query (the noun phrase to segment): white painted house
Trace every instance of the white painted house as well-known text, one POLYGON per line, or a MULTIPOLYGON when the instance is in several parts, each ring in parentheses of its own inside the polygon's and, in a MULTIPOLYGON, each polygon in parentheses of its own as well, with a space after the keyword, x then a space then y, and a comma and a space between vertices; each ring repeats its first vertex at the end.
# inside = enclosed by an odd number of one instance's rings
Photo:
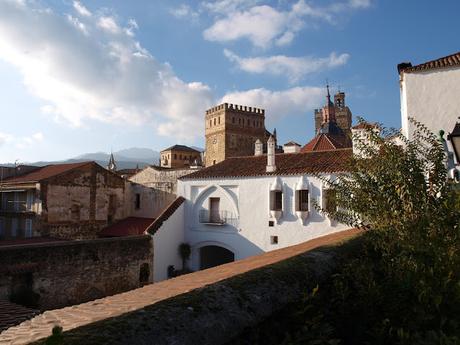
POLYGON ((442 130, 447 134, 453 130, 460 114, 460 52, 414 66, 410 63, 402 63, 398 65, 398 70, 400 78, 401 111, 402 121, 402 133, 411 139, 414 128, 407 118, 412 117, 425 125, 432 131, 437 134, 442 130))
POLYGON ((197 270, 240 259, 276 249, 293 245, 335 232, 345 230, 347 226, 335 223, 314 209, 314 200, 324 208, 336 207, 333 197, 321 180, 313 175, 333 176, 344 171, 346 161, 352 156, 352 148, 329 151, 282 154, 274 154, 274 147, 268 141, 268 155, 263 155, 256 151, 256 156, 230 158, 225 161, 180 178, 178 185, 178 194, 185 198, 184 205, 184 240, 191 245, 192 251, 190 269, 197 270))

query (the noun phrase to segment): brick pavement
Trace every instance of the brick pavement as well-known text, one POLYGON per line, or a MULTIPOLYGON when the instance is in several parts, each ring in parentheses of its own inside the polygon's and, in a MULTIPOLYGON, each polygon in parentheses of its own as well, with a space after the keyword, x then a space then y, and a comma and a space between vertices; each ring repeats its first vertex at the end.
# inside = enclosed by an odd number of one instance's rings
POLYGON ((355 229, 351 229, 322 237, 297 245, 273 251, 202 271, 193 273, 116 295, 107 297, 89 302, 60 309, 47 311, 17 326, 8 329, 0 333, 0 345, 12 344, 10 345, 25 344, 50 336, 53 325, 61 325, 65 331, 129 312, 154 304, 158 302, 219 281, 268 265, 278 262, 322 246, 334 244, 348 239, 357 235, 361 232, 355 229))

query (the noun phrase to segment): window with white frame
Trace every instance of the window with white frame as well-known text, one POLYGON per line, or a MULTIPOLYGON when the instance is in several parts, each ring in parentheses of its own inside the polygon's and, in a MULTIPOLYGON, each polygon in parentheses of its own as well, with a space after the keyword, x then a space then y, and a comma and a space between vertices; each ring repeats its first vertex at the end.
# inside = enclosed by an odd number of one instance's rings
POLYGON ((303 189, 301 190, 297 190, 296 193, 296 201, 295 199, 296 205, 296 211, 304 212, 309 211, 309 193, 308 189, 303 189))
POLYGON ((282 211, 283 207, 283 201, 282 203, 283 195, 283 194, 281 190, 273 190, 275 191, 270 191, 270 210, 273 211, 282 211))

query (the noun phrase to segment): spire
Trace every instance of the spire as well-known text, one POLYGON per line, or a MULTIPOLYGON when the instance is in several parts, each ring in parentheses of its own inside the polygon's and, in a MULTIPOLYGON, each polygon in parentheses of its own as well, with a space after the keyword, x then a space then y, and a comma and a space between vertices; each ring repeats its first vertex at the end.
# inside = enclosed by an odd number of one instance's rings
POLYGON ((329 89, 329 85, 327 82, 326 88, 327 86, 326 104, 323 108, 322 113, 323 111, 323 123, 333 122, 335 123, 336 121, 334 104, 331 102, 331 98, 329 89))
POLYGON ((117 168, 113 154, 113 152, 111 152, 109 160, 107 167, 108 170, 114 172, 116 172, 117 168))

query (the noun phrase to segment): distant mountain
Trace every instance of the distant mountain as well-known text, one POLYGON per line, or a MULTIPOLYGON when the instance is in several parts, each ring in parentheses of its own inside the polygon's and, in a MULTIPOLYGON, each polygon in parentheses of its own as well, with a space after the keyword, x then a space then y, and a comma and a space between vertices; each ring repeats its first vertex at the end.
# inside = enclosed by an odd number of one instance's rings
MULTIPOLYGON (((146 148, 128 148, 113 153, 117 165, 117 169, 130 169, 138 167, 142 168, 148 165, 158 164, 160 155, 159 152, 146 148)), ((58 164, 73 163, 87 161, 93 161, 106 168, 110 157, 110 153, 100 152, 96 152, 94 153, 86 153, 70 159, 58 161, 42 161, 30 163, 26 163, 20 162, 23 164, 38 166, 42 166, 52 164, 58 164)), ((13 164, 1 164, 4 166, 13 166, 13 164)))

